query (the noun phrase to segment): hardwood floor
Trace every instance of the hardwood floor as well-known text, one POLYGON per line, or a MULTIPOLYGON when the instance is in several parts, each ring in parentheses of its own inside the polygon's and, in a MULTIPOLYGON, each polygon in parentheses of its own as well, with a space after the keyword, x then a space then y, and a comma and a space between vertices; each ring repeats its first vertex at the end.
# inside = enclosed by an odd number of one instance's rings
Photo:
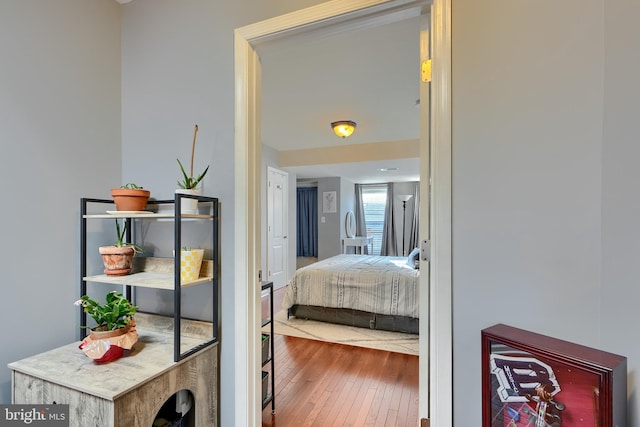
MULTIPOLYGON (((342 426, 409 426, 414 427, 418 425, 418 357, 409 355, 290 337, 276 334, 274 338, 275 350, 275 392, 276 414, 272 416, 270 404, 263 412, 263 427, 342 426)), ((277 311, 281 304, 283 289, 274 293, 274 306, 277 311)))

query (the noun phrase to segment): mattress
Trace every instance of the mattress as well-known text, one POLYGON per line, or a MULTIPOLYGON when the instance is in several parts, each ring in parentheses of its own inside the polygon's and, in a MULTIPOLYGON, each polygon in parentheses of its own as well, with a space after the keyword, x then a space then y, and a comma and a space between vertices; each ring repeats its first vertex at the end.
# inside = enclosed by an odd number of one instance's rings
POLYGON ((350 309, 376 314, 414 318, 419 318, 419 271, 408 265, 406 257, 395 257, 342 254, 318 262, 297 270, 287 285, 282 308, 289 310, 292 306, 297 305, 350 309))

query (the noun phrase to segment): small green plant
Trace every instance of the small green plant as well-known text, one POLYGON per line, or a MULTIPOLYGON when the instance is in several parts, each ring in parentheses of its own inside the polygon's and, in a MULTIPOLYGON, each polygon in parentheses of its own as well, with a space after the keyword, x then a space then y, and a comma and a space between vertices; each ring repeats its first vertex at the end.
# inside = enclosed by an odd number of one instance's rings
MULTIPOLYGON (((209 169, 208 165, 205 171, 196 178, 187 175, 185 170, 179 159, 177 159, 178 163, 179 163, 180 169, 183 175, 183 181, 178 180, 178 186, 183 189, 192 189, 196 188, 197 184, 203 179, 209 169)), ((193 169, 191 167, 191 172, 193 169)))
POLYGON ((138 306, 134 306, 125 298, 121 292, 113 291, 106 294, 104 306, 100 304, 85 294, 73 304, 83 307, 84 312, 91 316, 98 326, 105 330, 115 330, 126 326, 132 321, 134 316, 138 309, 138 306))
POLYGON ((116 229, 117 241, 114 246, 118 247, 129 246, 133 248, 135 253, 140 253, 144 252, 142 248, 134 244, 130 243, 124 241, 124 237, 127 229, 127 225, 126 221, 123 221, 123 225, 121 226, 117 218, 115 219, 116 229))
POLYGON ((120 188, 125 189, 143 189, 143 187, 138 185, 134 183, 128 183, 126 184, 121 186, 120 188))
POLYGON ((192 147, 191 157, 190 172, 188 175, 185 170, 185 169, 179 159, 177 159, 182 175, 183 175, 182 180, 177 180, 178 186, 182 189, 194 189, 198 184, 204 177, 209 170, 209 166, 196 178, 194 178, 193 171, 194 158, 196 139, 197 134, 198 130, 198 126, 196 123, 195 127, 193 140, 192 147))

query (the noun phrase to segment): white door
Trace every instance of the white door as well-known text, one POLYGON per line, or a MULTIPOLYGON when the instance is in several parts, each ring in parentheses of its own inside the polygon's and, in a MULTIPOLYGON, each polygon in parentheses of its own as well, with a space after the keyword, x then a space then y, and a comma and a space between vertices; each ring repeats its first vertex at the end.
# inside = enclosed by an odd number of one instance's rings
POLYGON ((285 286, 286 280, 288 249, 288 240, 287 236, 288 230, 288 173, 268 166, 267 189, 267 279, 273 282, 274 290, 285 286))

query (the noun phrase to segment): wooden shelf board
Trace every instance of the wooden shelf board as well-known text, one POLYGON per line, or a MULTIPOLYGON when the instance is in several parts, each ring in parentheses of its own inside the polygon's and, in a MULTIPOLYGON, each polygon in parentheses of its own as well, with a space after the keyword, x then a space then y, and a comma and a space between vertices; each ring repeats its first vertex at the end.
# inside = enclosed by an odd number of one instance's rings
MULTIPOLYGON (((87 276, 82 279, 88 282, 97 282, 109 284, 127 285, 131 286, 173 290, 175 289, 173 275, 167 274, 147 272, 141 272, 122 276, 110 276, 104 275, 87 276)), ((185 288, 213 281, 213 277, 202 277, 198 279, 181 284, 181 288, 185 288)))
MULTIPOLYGON (((127 213, 119 214, 121 213, 109 214, 89 214, 83 215, 83 218, 92 219, 124 218, 143 219, 175 219, 175 215, 171 213, 140 212, 135 214, 127 213)), ((203 214, 181 214, 182 219, 211 219, 215 217, 213 215, 203 214)))
MULTIPOLYGON (((175 290, 174 279, 174 258, 142 257, 134 257, 132 268, 133 273, 125 276, 108 276, 104 274, 87 276, 82 279, 88 282, 94 282, 160 289, 175 290)), ((185 288, 213 281, 213 260, 203 260, 199 279, 180 284, 182 288, 185 288)))

